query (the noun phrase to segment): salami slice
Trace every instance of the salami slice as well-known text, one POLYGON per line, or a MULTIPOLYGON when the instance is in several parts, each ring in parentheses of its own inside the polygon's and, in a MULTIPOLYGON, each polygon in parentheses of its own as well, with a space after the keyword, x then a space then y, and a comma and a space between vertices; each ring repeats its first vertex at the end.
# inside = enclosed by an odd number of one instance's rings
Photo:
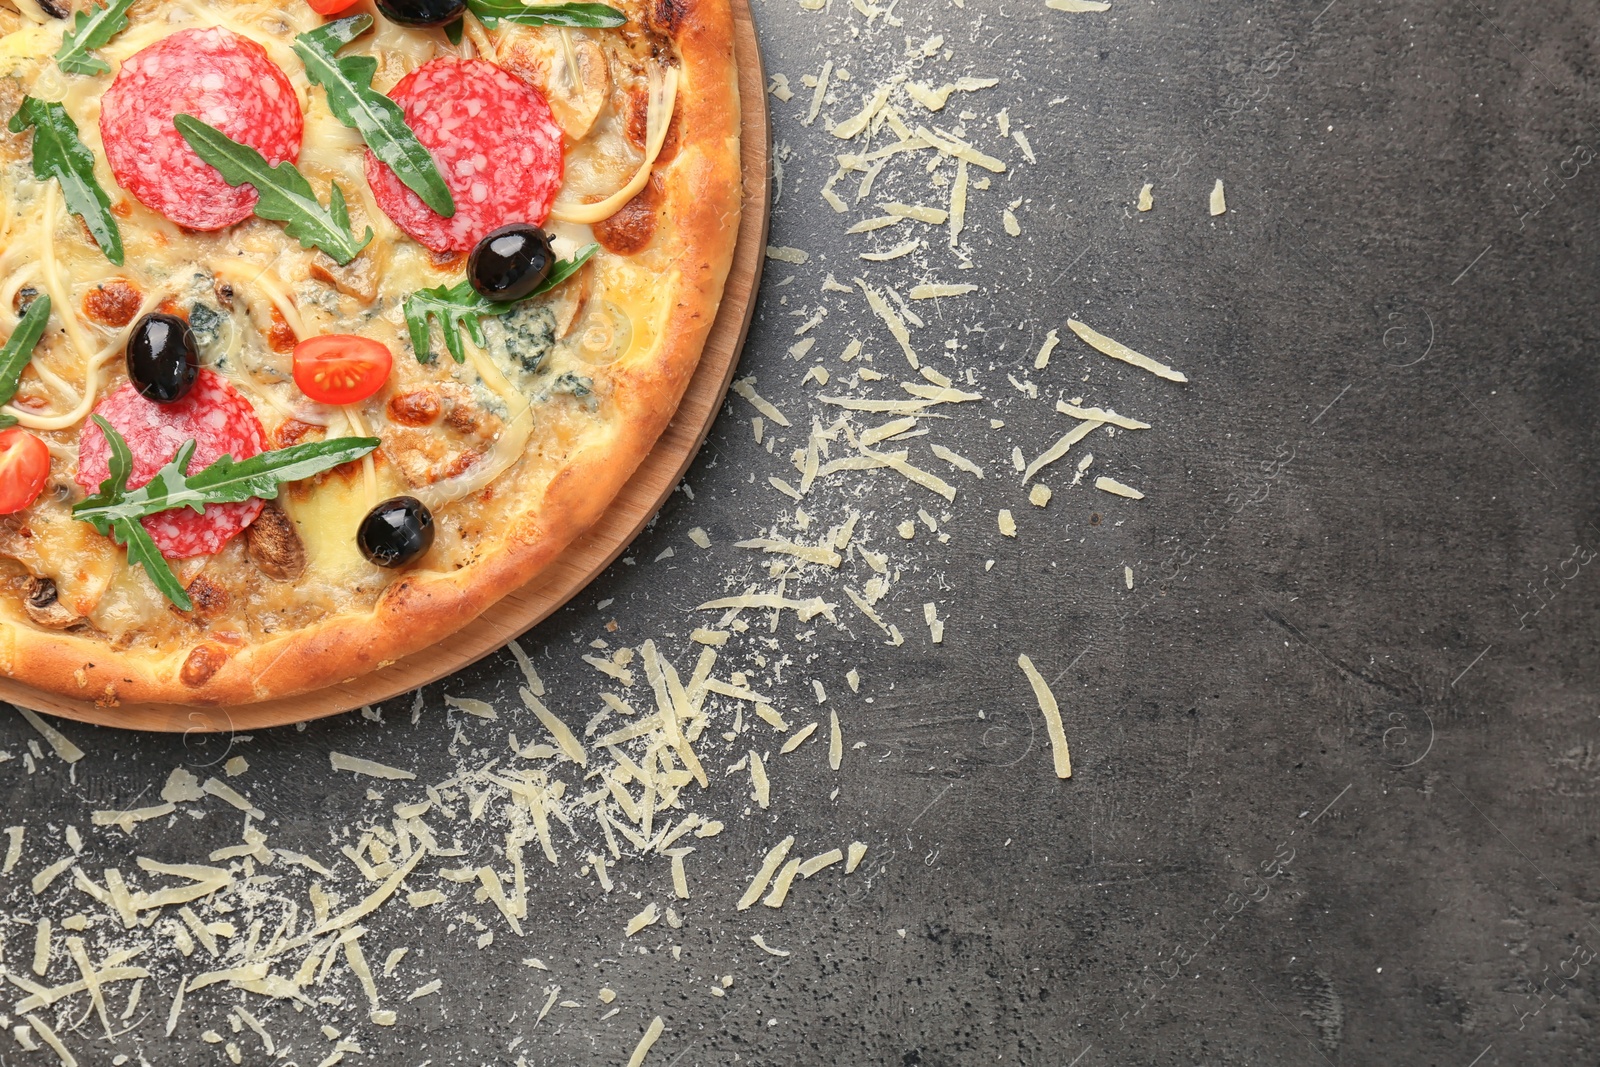
POLYGON ((108 161, 118 182, 144 204, 182 226, 197 230, 218 230, 248 218, 259 198, 249 185, 232 187, 191 149, 173 123, 176 114, 189 114, 259 151, 271 164, 299 158, 304 118, 292 84, 259 44, 221 28, 182 30, 136 53, 125 62, 102 100, 100 129, 108 161))
POLYGON ((435 252, 468 252, 489 232, 514 222, 542 224, 554 202, 563 175, 562 134, 543 95, 492 62, 442 57, 423 65, 399 82, 390 95, 399 104, 419 141, 430 150, 455 201, 456 214, 447 219, 433 211, 368 150, 365 171, 378 205, 401 229, 435 252))
MULTIPOLYGON (((187 440, 196 440, 196 449, 187 473, 197 472, 225 454, 241 460, 262 452, 265 434, 250 402, 214 371, 202 368, 192 389, 180 402, 159 405, 143 398, 129 382, 103 399, 94 410, 126 439, 134 461, 128 486, 135 489, 149 482, 187 440)), ((165 557, 185 558, 216 553, 258 517, 264 505, 260 498, 236 503, 206 505, 202 514, 187 508, 160 513, 141 520, 165 557)), ((109 444, 98 425, 89 420, 81 434, 77 482, 88 491, 95 492, 109 473, 109 444)))

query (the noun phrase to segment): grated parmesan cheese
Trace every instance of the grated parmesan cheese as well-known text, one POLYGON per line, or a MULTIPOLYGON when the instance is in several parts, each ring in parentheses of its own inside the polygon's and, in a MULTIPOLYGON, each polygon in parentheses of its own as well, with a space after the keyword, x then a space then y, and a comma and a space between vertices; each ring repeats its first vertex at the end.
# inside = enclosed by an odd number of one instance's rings
POLYGON ((792 424, 783 413, 769 402, 757 394, 754 387, 756 378, 751 376, 735 381, 731 387, 732 391, 745 399, 766 417, 780 426, 788 427, 792 424))
POLYGON ((1137 209, 1141 212, 1147 212, 1153 209, 1153 183, 1145 183, 1141 189, 1138 196, 1137 209))
POLYGON ((845 874, 851 874, 857 869, 868 850, 868 846, 858 841, 849 844, 845 869, 845 874))
POLYGON ((643 910, 630 919, 626 926, 626 936, 632 937, 644 929, 659 922, 661 915, 658 905, 653 902, 646 906, 643 910))
POLYGON ((1097 478, 1094 484, 1095 488, 1119 496, 1130 499, 1141 500, 1145 498, 1145 494, 1110 477, 1101 476, 1097 478))
POLYGON ((1030 490, 1029 499, 1030 503, 1037 507, 1043 508, 1048 504, 1052 496, 1052 491, 1042 483, 1035 483, 1030 490))
POLYGON ((473 698, 457 698, 447 694, 443 697, 446 705, 457 709, 484 720, 493 721, 498 720, 498 715, 495 709, 484 701, 473 698))
POLYGON ((965 295, 979 290, 977 284, 963 283, 960 284, 920 284, 912 288, 908 295, 913 300, 933 299, 965 295))
POLYGON ((1209 214, 1214 217, 1227 213, 1227 206, 1223 181, 1219 177, 1216 181, 1209 198, 1209 214))
POLYGON ((29 709, 19 706, 14 706, 23 717, 43 738, 57 756, 70 765, 82 759, 85 753, 56 729, 47 723, 38 715, 29 709))
POLYGON ((332 769, 336 771, 346 771, 360 775, 387 780, 415 780, 416 776, 413 772, 402 770, 369 760, 334 751, 329 753, 332 769))
POLYGON ((1057 701, 1047 684, 1027 655, 1023 654, 1018 657, 1018 664, 1029 681, 1046 722, 1048 735, 1051 743, 1056 774, 1059 778, 1066 779, 1072 775, 1069 750, 1057 701))
POLYGON ((800 859, 791 859, 786 862, 774 881, 771 890, 762 901, 763 905, 770 908, 780 908, 785 901, 801 863, 800 859))
POLYGON ((795 841, 795 837, 791 834, 769 851, 744 894, 736 905, 736 910, 743 911, 752 906, 761 896, 774 874, 786 858, 795 841))
POLYGON ((1016 537, 1017 529, 1012 512, 1008 509, 1001 509, 998 513, 998 527, 1001 534, 1007 537, 1016 537))
POLYGON ((1062 401, 1057 401, 1056 406, 1057 411, 1078 419, 1108 423, 1123 429, 1136 430, 1151 429, 1150 424, 1117 414, 1114 410, 1095 407, 1086 408, 1062 401))
POLYGON ((626 1067, 641 1067, 651 1049, 659 1038, 664 1028, 664 1020, 658 1015, 653 1018, 627 1062, 626 1067))
POLYGON ((1069 319, 1068 325, 1078 337, 1103 354, 1134 366, 1171 381, 1182 383, 1187 382, 1187 377, 1163 363, 1143 355, 1112 339, 1094 330, 1076 319, 1069 319))
POLYGON ((809 258, 809 253, 801 249, 783 246, 777 246, 767 245, 765 252, 767 258, 795 265, 803 265, 809 258))
POLYGON ((813 721, 784 742, 780 749, 780 754, 790 754, 811 737, 815 733, 819 726, 818 722, 813 721))

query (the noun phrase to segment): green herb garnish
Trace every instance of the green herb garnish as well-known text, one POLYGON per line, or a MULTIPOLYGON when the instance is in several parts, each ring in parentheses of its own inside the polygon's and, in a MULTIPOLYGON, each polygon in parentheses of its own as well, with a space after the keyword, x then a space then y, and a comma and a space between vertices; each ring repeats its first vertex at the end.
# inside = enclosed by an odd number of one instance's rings
POLYGON ((585 2, 547 4, 524 4, 517 0, 468 0, 468 8, 487 28, 494 29, 501 21, 530 26, 555 26, 573 28, 613 28, 626 24, 627 18, 624 13, 605 4, 585 2))
MULTIPOLYGON (((432 360, 430 329, 430 318, 438 317, 447 350, 457 363, 465 362, 465 353, 459 330, 464 327, 475 344, 481 348, 487 346, 481 323, 481 316, 505 316, 518 304, 493 302, 480 295, 466 279, 453 286, 443 286, 414 292, 404 301, 404 313, 413 347, 419 362, 426 363, 432 360)), ((592 243, 581 248, 570 260, 558 260, 544 282, 526 300, 549 291, 573 275, 599 248, 592 243)))
MULTIPOLYGON (((40 294, 30 304, 10 338, 0 350, 0 404, 9 403, 17 391, 21 373, 31 359, 33 352, 45 330, 51 310, 51 303, 48 295, 40 294)), ((13 426, 18 420, 12 415, 0 413, 0 428, 13 426)))
POLYGON ((293 48, 303 61, 310 81, 324 87, 331 112, 347 127, 357 130, 377 158, 389 166, 403 183, 415 192, 429 208, 443 217, 452 217, 456 211, 453 198, 430 152, 418 140, 406 122, 402 107, 370 86, 379 62, 372 56, 337 57, 336 52, 370 29, 374 20, 365 14, 333 22, 296 37, 293 48))
POLYGON ((181 135, 202 159, 216 168, 230 185, 250 184, 260 196, 254 211, 259 217, 285 223, 285 233, 299 240, 303 248, 318 247, 342 266, 351 262, 374 237, 370 226, 360 240, 353 234, 344 196, 337 182, 333 182, 329 207, 324 210, 306 178, 288 160, 272 166, 256 149, 240 143, 192 116, 179 114, 173 119, 181 135))
POLYGON ((110 261, 119 266, 125 262, 119 226, 110 211, 110 199, 94 175, 95 161, 93 153, 80 139, 77 126, 61 103, 42 101, 25 95, 20 107, 7 126, 14 133, 22 133, 33 127, 32 164, 34 176, 41 181, 58 180, 69 211, 81 217, 100 248, 110 261))
POLYGON ((162 594, 182 610, 192 610, 192 600, 139 520, 145 517, 186 506, 201 514, 206 505, 276 498, 282 483, 300 480, 370 454, 381 442, 375 438, 337 438, 261 453, 240 462, 225 454, 193 476, 185 473, 197 446, 192 439, 181 445, 174 458, 145 485, 132 491, 126 487, 134 464, 126 440, 102 416, 92 417, 109 443, 108 475, 97 492, 73 508, 73 518, 91 524, 98 532, 127 548, 129 563, 141 565, 162 594))
POLYGON ((74 23, 64 34, 61 46, 55 56, 56 65, 65 73, 91 76, 109 72, 111 68, 105 61, 88 53, 105 45, 128 25, 128 13, 135 0, 111 0, 106 6, 91 6, 88 11, 79 11, 74 17, 74 23))

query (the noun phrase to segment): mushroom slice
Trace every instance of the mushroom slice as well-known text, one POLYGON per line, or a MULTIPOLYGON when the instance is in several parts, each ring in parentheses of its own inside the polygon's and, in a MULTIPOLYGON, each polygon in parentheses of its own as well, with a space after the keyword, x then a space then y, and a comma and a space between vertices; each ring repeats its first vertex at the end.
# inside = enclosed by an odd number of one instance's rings
POLYGON ((306 551, 292 521, 276 502, 267 502, 260 515, 246 530, 247 555, 267 577, 280 582, 295 581, 304 572, 307 561, 306 551))
POLYGON ((24 597, 24 607, 31 620, 38 625, 52 629, 65 629, 81 621, 81 617, 59 601, 56 584, 51 578, 34 577, 29 580, 24 597))

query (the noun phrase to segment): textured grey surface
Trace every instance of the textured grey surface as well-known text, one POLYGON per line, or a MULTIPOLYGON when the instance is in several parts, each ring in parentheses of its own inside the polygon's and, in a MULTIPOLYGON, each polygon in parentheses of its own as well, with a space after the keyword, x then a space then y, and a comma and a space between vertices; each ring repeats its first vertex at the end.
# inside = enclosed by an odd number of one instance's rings
MULTIPOLYGON (((316 1027, 332 1020, 382 1063, 622 1063, 654 1014, 668 1027, 647 1064, 1581 1063, 1597 1056, 1594 797, 1600 772, 1595 449, 1593 102, 1595 11, 1585 5, 1351 0, 1187 6, 1120 0, 1108 14, 1066 14, 1019 2, 899 7, 905 26, 756 0, 766 62, 797 94, 772 108, 783 175, 771 242, 812 252, 803 268, 771 262, 744 364, 794 424, 771 454, 754 442, 744 401, 731 401, 688 481, 622 563, 527 639, 557 712, 580 731, 603 680, 577 658, 590 640, 656 641, 686 675, 701 601, 765 581, 765 560, 732 545, 794 515, 766 477, 798 478, 787 457, 848 372, 836 353, 859 336, 888 380, 855 395, 889 396, 908 368, 859 295, 818 291, 826 272, 850 285, 861 251, 906 239, 842 233, 878 199, 943 204, 918 158, 883 173, 878 194, 839 216, 817 194, 843 144, 826 133, 914 43, 940 32, 955 55, 914 75, 937 82, 968 73, 1002 79, 932 118, 947 131, 969 106, 968 138, 1010 166, 970 207, 967 272, 932 227, 926 249, 867 274, 879 285, 972 280, 982 292, 925 306, 914 341, 928 362, 986 395, 902 448, 961 488, 951 506, 889 472, 855 472, 818 491, 810 540, 857 507, 864 535, 902 571, 879 609, 906 637, 896 648, 839 593, 871 576, 859 560, 791 582, 789 593, 837 602, 839 623, 757 625, 728 646, 716 673, 745 668, 797 724, 815 716, 810 680, 822 680, 845 727, 844 767, 829 771, 818 740, 791 756, 773 754, 773 808, 748 815, 742 776, 724 771, 753 741, 702 746, 714 787, 690 806, 729 829, 695 845, 684 928, 621 936, 643 902, 671 903, 665 862, 624 859, 609 897, 576 871, 599 833, 558 829, 559 868, 530 857, 530 915, 520 940, 464 888, 418 876, 455 894, 436 909, 388 908, 366 921, 368 958, 412 948, 381 995, 400 1016, 392 1031, 367 1025, 360 987, 340 968, 328 982, 348 1003, 296 1011, 218 985, 195 993, 173 1039, 161 1032, 179 977, 205 968, 160 952, 135 1028, 116 1047, 157 1064, 227 1062, 200 1034, 213 1027, 264 1063, 260 1042, 228 1032, 227 1009, 243 1002, 307 1065, 334 1050, 316 1027), (1009 463, 1013 445, 1033 458, 1070 425, 1053 401, 1078 394, 1153 422, 1154 430, 1091 440, 1096 466, 1149 494, 1134 504, 1048 474, 1056 499, 1031 508, 1009 463), (873 849, 858 874, 800 884, 782 911, 732 909, 761 853, 790 832, 807 855, 858 838, 873 849), (1076 776, 1057 782, 1017 653, 1037 661, 1062 700, 1076 776), (1070 313, 1190 373, 1180 388, 1108 362, 1065 334, 1070 313), (801 77, 829 58, 855 75, 810 127, 801 77), (820 303, 830 307, 813 353, 791 360, 794 328, 820 303), (922 507, 951 538, 902 542, 893 528, 922 507), (1039 157, 1029 166, 990 119, 1004 105, 1039 157), (930 457, 934 439, 984 466, 981 482, 930 457), (581 1004, 535 1021, 552 983, 581 1004), (1050 328, 1065 336, 1045 370, 1032 359, 1050 328), (1206 194, 1224 178, 1230 213, 1208 218, 1206 194), (932 646, 920 605, 932 601, 948 629, 932 646), (1001 229, 1000 210, 1019 197, 1020 239, 1001 229), (407 1004, 405 994, 436 976, 444 993, 407 1004), (828 389, 800 380, 819 361, 836 375, 828 389), (1144 181, 1155 183, 1156 210, 1131 210, 1144 181), (594 999, 602 983, 620 993, 613 1019, 594 999), (1017 515, 1017 539, 997 535, 997 509, 1017 515), (747 938, 757 932, 792 956, 765 956, 747 938), (484 950, 463 912, 497 933, 484 950), (722 1000, 707 991, 720 974, 737 977, 722 1000)), ((27 858, 0 886, 6 968, 26 971, 35 916, 96 909, 62 879, 35 900, 24 880, 61 853, 64 825, 85 830, 84 869, 132 868, 135 855, 194 862, 239 838, 233 810, 140 825, 133 838, 88 826, 87 811, 152 803, 169 769, 245 754, 252 769, 237 782, 267 814, 268 843, 336 861, 348 827, 413 794, 328 771, 330 748, 397 765, 434 782, 541 733, 514 694, 521 675, 504 653, 429 691, 416 726, 406 698, 380 712, 243 738, 141 737, 66 725, 86 760, 0 764, 1 823, 29 825, 27 858), (443 692, 493 701, 499 723, 446 713, 443 692)), ((502 830, 463 819, 446 830, 492 863, 502 830)), ((86 1064, 114 1055, 91 1018, 73 1039, 86 1064)), ((32 731, 4 717, 0 748, 20 757, 32 731)), ((0 1063, 50 1063, 1 1038, 0 1063)), ((98 917, 86 938, 127 937, 98 917)))

